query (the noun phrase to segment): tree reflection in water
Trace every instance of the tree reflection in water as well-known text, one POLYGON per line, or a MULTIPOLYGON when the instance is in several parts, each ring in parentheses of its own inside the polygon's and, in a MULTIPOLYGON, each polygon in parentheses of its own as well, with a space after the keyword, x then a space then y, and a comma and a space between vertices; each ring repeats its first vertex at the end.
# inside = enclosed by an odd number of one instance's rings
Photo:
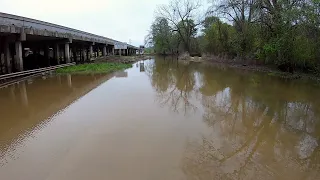
POLYGON ((165 59, 167 60, 157 60, 149 65, 147 69, 152 85, 156 91, 159 103, 163 106, 168 106, 172 110, 176 112, 190 113, 197 108, 203 110, 203 121, 213 130, 208 134, 203 134, 202 141, 193 141, 189 142, 182 165, 182 169, 189 179, 300 179, 319 179, 320 165, 320 152, 319 148, 320 126, 320 96, 317 88, 313 86, 311 82, 296 81, 286 82, 280 79, 263 74, 198 64, 181 64, 176 61, 165 59))
POLYGON ((153 86, 157 93, 157 100, 161 106, 169 106, 172 111, 177 112, 181 112, 185 113, 195 111, 197 107, 193 103, 193 97, 195 93, 194 89, 196 80, 195 79, 195 72, 190 66, 183 64, 178 63, 175 59, 170 57, 169 59, 161 60, 154 61, 154 63, 149 65, 147 71, 150 77, 153 86))

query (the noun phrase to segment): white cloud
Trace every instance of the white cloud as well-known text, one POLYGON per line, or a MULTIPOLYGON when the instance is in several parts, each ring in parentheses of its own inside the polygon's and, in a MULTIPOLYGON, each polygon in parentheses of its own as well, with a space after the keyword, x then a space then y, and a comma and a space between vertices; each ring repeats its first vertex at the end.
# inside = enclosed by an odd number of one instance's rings
POLYGON ((129 0, 55 0, 1 0, 0 12, 18 15, 45 21, 81 30, 115 39, 120 41, 127 42, 131 40, 133 45, 138 45, 143 44, 145 35, 146 35, 154 17, 154 11, 158 4, 164 4, 168 3, 168 0, 139 0, 137 1, 129 0))

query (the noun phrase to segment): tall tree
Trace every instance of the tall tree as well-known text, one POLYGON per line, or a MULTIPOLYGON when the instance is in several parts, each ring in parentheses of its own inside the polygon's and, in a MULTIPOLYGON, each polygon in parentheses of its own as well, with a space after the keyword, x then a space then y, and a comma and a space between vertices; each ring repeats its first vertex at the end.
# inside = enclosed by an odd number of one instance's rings
POLYGON ((173 46, 172 39, 173 33, 170 26, 169 25, 167 20, 163 18, 157 18, 151 27, 151 31, 149 37, 150 40, 154 46, 156 52, 160 54, 167 54, 172 52, 174 47, 173 46))
POLYGON ((169 4, 170 5, 162 5, 158 7, 157 14, 158 18, 163 18, 167 20, 174 31, 178 33, 180 39, 183 44, 184 48, 184 50, 190 52, 191 48, 192 39, 195 35, 197 25, 198 27, 201 23, 201 22, 197 20, 197 15, 199 15, 200 1, 188 0, 171 0, 169 4))

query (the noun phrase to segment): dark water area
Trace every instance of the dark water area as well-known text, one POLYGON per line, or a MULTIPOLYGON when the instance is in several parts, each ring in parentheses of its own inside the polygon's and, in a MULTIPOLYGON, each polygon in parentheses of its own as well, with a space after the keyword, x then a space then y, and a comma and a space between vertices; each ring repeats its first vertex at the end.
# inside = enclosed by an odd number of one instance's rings
POLYGON ((319 139, 320 135, 320 97, 318 83, 311 81, 287 81, 265 74, 198 63, 184 63, 168 58, 157 57, 156 60, 152 59, 135 63, 132 68, 111 74, 71 75, 54 75, 34 78, 5 88, 0 89, 0 179, 64 180, 77 179, 135 179, 140 180, 161 179, 176 180, 186 179, 190 180, 225 179, 320 179, 320 161, 319 139))

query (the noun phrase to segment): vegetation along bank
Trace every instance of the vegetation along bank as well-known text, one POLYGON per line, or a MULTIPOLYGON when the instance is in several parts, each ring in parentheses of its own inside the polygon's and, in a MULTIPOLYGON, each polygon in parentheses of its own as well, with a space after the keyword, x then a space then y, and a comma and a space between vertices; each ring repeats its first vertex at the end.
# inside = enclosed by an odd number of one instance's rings
POLYGON ((165 55, 179 55, 186 52, 192 56, 206 56, 206 59, 214 61, 218 58, 223 62, 249 65, 270 66, 276 67, 281 71, 291 73, 306 73, 319 76, 320 68, 320 0, 292 0, 284 1, 262 0, 228 0, 214 1, 208 6, 204 6, 201 1, 193 0, 172 0, 166 5, 159 6, 156 12, 156 17, 150 29, 150 32, 146 38, 147 51, 165 55))
POLYGON ((57 73, 109 73, 115 71, 124 69, 132 67, 132 65, 131 64, 115 63, 90 63, 86 64, 81 64, 73 66, 70 66, 62 68, 56 70, 57 73))

